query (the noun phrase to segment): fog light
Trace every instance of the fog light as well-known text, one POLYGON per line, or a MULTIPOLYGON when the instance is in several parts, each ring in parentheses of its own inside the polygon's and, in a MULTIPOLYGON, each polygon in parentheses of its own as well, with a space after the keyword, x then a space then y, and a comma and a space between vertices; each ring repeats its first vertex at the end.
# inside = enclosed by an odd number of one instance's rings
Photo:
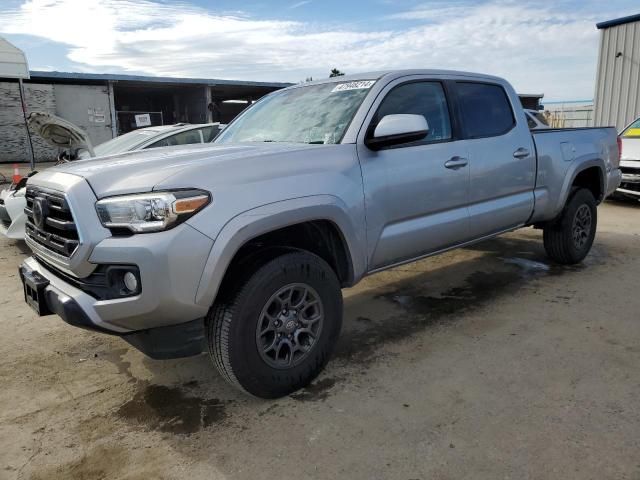
POLYGON ((134 273, 130 272, 126 272, 123 278, 124 284, 127 290, 131 292, 135 292, 138 288, 138 281, 134 273))

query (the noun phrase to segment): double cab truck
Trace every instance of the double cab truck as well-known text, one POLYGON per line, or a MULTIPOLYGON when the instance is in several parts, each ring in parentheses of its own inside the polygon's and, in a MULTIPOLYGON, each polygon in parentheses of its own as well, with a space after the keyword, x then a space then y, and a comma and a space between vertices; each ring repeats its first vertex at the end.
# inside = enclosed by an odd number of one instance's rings
POLYGON ((353 286, 367 275, 530 225, 542 229, 547 256, 561 264, 576 264, 588 254, 596 234, 597 205, 618 187, 621 177, 616 130, 612 128, 548 129, 531 132, 516 93, 507 81, 493 76, 441 70, 413 70, 370 73, 307 83, 280 90, 262 98, 236 118, 211 145, 178 147, 129 153, 60 165, 29 178, 26 191, 26 241, 34 254, 19 267, 26 300, 40 315, 57 314, 70 325, 119 336, 152 358, 159 359, 209 353, 213 364, 227 381, 253 395, 266 398, 284 396, 308 384, 326 365, 340 332, 343 312, 341 289, 353 286))

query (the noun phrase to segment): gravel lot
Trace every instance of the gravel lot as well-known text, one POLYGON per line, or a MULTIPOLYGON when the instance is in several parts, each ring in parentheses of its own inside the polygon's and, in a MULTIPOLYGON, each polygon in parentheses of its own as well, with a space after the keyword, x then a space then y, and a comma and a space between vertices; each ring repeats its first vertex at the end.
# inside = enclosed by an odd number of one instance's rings
POLYGON ((570 268, 549 265, 543 253, 540 231, 529 229, 368 278, 356 288, 345 291, 346 322, 334 360, 310 388, 277 402, 251 399, 235 391, 218 376, 205 355, 176 361, 151 361, 119 339, 72 328, 54 316, 36 318, 24 303, 16 269, 28 252, 25 244, 0 238, 0 478, 69 479, 143 479, 153 478, 230 479, 302 478, 399 479, 639 479, 640 472, 640 205, 608 202, 599 209, 600 226, 593 251, 583 265, 570 268))

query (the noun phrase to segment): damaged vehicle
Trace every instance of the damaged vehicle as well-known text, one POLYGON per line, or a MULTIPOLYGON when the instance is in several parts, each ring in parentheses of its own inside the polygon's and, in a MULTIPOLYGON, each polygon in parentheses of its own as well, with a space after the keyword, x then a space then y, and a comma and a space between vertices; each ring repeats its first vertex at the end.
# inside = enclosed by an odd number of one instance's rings
MULTIPOLYGON (((180 124, 142 128, 114 138, 94 147, 86 132, 74 124, 54 115, 40 112, 32 112, 28 119, 29 127, 51 145, 62 150, 57 159, 59 164, 73 160, 107 156, 130 151, 171 146, 204 143, 210 143, 226 125, 218 123, 204 124, 180 124)), ((0 192, 0 233, 12 239, 24 239, 25 231, 25 190, 23 185, 17 188, 13 186, 0 192)))
POLYGON ((621 159, 620 166, 622 173, 622 183, 615 193, 615 197, 640 200, 640 117, 626 127, 620 135, 621 149, 621 159))
POLYGON ((524 227, 542 228, 544 248, 551 259, 560 264, 577 264, 589 254, 597 228, 597 205, 621 183, 616 128, 530 129, 518 96, 508 82, 495 76, 440 70, 411 70, 368 73, 296 85, 267 95, 242 112, 210 146, 131 152, 108 158, 62 164, 28 179, 26 242, 34 254, 19 266, 25 299, 38 315, 56 314, 73 326, 118 336, 154 359, 173 358, 209 352, 213 365, 229 383, 255 396, 269 398, 284 396, 310 383, 328 363, 340 333, 343 315, 342 289, 353 286, 368 275, 524 227))

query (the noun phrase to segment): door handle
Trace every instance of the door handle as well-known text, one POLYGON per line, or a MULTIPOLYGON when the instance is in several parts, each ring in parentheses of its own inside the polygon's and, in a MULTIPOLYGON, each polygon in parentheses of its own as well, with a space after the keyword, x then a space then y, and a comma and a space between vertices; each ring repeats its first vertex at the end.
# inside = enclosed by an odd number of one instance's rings
POLYGON ((524 148, 520 147, 522 148, 518 148, 513 154, 513 157, 519 159, 527 157, 531 154, 530 153, 528 149, 524 148))
POLYGON ((465 158, 457 156, 454 156, 444 164, 445 168, 452 169, 456 170, 465 166, 468 164, 468 160, 465 158))

